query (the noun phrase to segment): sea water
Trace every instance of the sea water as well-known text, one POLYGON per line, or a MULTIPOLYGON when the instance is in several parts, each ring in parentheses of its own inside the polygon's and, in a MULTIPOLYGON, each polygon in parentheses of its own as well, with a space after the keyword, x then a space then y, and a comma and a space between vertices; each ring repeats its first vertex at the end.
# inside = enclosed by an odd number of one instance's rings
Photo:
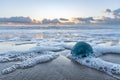
POLYGON ((0 26, 0 51, 3 52, 3 51, 16 50, 27 49, 33 47, 37 45, 42 45, 42 43, 45 43, 50 41, 57 42, 63 42, 71 44, 74 44, 79 41, 84 41, 90 44, 91 45, 112 46, 119 45, 120 43, 120 26, 118 25, 83 25, 81 26, 50 26, 46 27, 40 26, 0 26))

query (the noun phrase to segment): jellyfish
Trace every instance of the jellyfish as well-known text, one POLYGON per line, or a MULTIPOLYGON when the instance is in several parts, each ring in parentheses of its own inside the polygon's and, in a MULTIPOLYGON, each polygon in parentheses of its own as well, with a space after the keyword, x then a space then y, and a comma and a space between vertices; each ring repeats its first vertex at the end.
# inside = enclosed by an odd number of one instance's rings
POLYGON ((91 45, 88 44, 88 43, 81 41, 82 42, 77 42, 73 48, 72 48, 71 52, 72 56, 77 56, 75 57, 83 58, 88 56, 92 54, 93 54, 93 50, 91 46, 91 45))

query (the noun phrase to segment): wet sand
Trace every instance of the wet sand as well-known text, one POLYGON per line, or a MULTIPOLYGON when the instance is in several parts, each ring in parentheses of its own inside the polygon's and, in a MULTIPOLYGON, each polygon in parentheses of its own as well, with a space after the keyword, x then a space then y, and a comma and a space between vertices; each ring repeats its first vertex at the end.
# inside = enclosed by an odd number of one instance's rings
POLYGON ((120 54, 116 54, 118 53, 114 54, 104 54, 106 55, 99 57, 102 59, 106 61, 111 62, 118 64, 120 64, 120 54))
MULTIPOLYGON (((115 80, 117 79, 113 78, 110 76, 104 73, 87 67, 79 64, 68 59, 63 56, 61 56, 56 59, 47 63, 40 64, 34 67, 27 69, 20 69, 15 71, 15 72, 5 75, 2 75, 0 72, 0 80, 115 80)), ((101 58, 108 61, 114 61, 112 62, 117 61, 114 59, 116 59, 116 55, 112 55, 106 56, 106 55, 102 57, 101 58)), ((11 63, 0 63, 0 71, 5 68, 13 64, 13 62, 11 63)), ((118 59, 117 60, 120 60, 119 56, 117 56, 118 59)))

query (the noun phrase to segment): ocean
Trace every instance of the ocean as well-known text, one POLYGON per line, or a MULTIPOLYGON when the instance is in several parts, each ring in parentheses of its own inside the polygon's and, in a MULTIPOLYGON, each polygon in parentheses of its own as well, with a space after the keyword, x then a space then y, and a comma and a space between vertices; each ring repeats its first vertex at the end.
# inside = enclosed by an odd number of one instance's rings
MULTIPOLYGON (((11 47, 15 45, 19 46, 23 45, 25 46, 26 44, 30 46, 34 45, 40 42, 42 43, 43 41, 45 44, 45 41, 56 41, 61 42, 72 43, 80 41, 84 41, 90 43, 92 45, 103 45, 103 46, 107 45, 111 46, 118 45, 120 44, 120 26, 118 25, 85 25, 81 26, 50 26, 46 27, 36 26, 0 26, 0 51, 2 51, 4 45, 10 46, 11 44, 11 47)), ((4 50, 6 49, 11 50, 9 49, 5 47, 4 50)))

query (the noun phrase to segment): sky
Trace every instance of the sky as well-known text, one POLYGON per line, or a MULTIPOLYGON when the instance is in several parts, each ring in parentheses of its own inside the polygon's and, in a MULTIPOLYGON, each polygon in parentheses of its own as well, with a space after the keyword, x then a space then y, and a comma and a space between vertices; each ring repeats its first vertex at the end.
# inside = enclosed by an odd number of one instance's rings
POLYGON ((51 18, 49 19, 58 18, 64 18, 81 17, 87 17, 92 16, 92 17, 96 16, 100 16, 104 15, 108 16, 103 12, 104 9, 109 8, 112 10, 114 10, 120 7, 120 0, 0 0, 0 17, 6 17, 19 16, 23 16, 27 17, 28 16, 35 19, 39 20, 45 18, 51 18))

